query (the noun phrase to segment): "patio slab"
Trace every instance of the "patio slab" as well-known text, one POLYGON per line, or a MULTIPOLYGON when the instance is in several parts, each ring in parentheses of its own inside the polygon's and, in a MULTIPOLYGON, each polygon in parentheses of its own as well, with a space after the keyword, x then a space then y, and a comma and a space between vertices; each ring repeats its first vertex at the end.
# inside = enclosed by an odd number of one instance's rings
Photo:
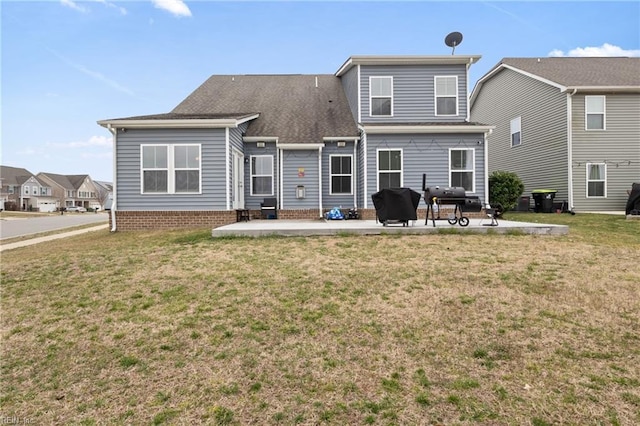
POLYGON ((246 222, 239 222, 212 229, 212 237, 247 236, 253 237, 266 236, 322 236, 343 234, 366 235, 392 234, 396 233, 407 234, 434 234, 450 232, 461 233, 495 233, 499 234, 516 233, 542 235, 567 235, 569 226, 499 220, 497 226, 488 226, 492 221, 488 219, 471 219, 468 226, 451 225, 445 220, 437 220, 435 228, 430 220, 426 226, 424 220, 410 221, 408 227, 401 224, 389 224, 385 226, 381 223, 374 220, 327 220, 323 219, 311 220, 283 220, 279 219, 267 220, 253 220, 246 222))

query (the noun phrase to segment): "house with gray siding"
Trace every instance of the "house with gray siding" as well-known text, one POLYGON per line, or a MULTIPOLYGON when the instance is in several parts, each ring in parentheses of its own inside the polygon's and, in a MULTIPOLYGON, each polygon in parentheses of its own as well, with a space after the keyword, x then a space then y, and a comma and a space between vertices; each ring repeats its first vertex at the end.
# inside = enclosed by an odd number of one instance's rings
POLYGON ((114 174, 111 225, 113 230, 199 226, 219 226, 236 220, 236 209, 248 209, 253 217, 259 216, 261 203, 267 198, 277 198, 277 218, 319 218, 332 207, 357 208, 364 218, 375 218, 371 196, 382 188, 409 187, 420 192, 424 173, 430 185, 463 186, 468 194, 487 200, 486 142, 492 127, 469 121, 468 86, 468 69, 480 56, 446 56, 351 56, 334 74, 302 75, 213 75, 168 113, 97 121, 110 131, 114 140, 114 174))
POLYGON ((0 166, 0 182, 1 186, 0 197, 0 209, 7 210, 19 210, 49 212, 55 211, 59 207, 59 203, 53 195, 51 186, 36 176, 26 169, 8 166, 0 166))
POLYGON ((471 95, 471 119, 494 125, 495 130, 488 145, 488 171, 505 170, 517 173, 525 184, 525 195, 536 189, 553 189, 558 191, 555 201, 566 201, 571 209, 577 211, 624 211, 632 183, 640 180, 640 58, 609 57, 573 58, 504 58, 478 81, 471 95))

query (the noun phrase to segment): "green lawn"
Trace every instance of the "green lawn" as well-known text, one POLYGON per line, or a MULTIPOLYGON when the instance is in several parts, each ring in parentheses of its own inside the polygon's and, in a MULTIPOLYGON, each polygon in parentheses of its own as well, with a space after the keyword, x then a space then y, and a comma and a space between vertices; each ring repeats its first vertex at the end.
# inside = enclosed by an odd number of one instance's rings
POLYGON ((40 424, 343 424, 620 425, 640 424, 640 221, 625 220, 624 216, 513 213, 506 219, 568 224, 571 228, 567 236, 481 235, 344 236, 303 238, 211 239, 211 229, 173 232, 96 232, 2 253, 1 313, 2 353, 0 415, 40 424))

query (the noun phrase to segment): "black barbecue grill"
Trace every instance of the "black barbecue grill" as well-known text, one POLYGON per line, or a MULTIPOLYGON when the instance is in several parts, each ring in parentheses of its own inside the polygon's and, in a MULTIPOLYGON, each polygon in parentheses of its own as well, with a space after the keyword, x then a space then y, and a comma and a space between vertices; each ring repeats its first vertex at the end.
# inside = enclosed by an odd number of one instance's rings
POLYGON ((426 174, 423 174, 423 184, 424 198, 427 205, 427 213, 424 225, 428 225, 429 215, 430 211, 434 228, 436 225, 434 220, 441 220, 440 213, 442 205, 455 205, 454 212, 447 217, 448 223, 452 225, 458 224, 463 227, 469 225, 469 218, 463 214, 466 212, 480 212, 482 208, 482 204, 477 196, 466 196, 464 187, 442 187, 438 186, 426 187, 426 174), (434 205, 437 206, 437 218, 434 209, 434 205))

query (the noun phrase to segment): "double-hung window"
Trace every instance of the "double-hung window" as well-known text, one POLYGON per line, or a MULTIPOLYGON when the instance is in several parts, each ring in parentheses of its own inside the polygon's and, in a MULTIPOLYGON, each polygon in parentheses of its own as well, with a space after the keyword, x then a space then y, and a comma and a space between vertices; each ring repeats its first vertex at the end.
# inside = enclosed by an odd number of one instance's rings
POLYGON ((370 116, 393 116, 393 77, 375 77, 371 76, 369 81, 370 89, 370 116))
POLYGON ((402 150, 382 149, 377 151, 377 164, 378 186, 378 190, 389 188, 395 188, 402 187, 402 150))
POLYGON ((269 196, 274 194, 273 187, 273 155, 259 155, 255 156, 251 156, 251 195, 256 195, 269 196))
POLYGON ((167 144, 169 145, 141 145, 142 155, 142 193, 164 193, 168 194, 181 193, 200 193, 201 163, 201 145, 167 144))
POLYGON ((586 130, 606 130, 605 111, 605 96, 585 96, 585 112, 586 130))
POLYGON ((474 157, 475 151, 473 148, 461 149, 455 149, 451 148, 449 152, 449 161, 450 187, 464 187, 465 191, 471 192, 475 192, 475 176, 474 157))
POLYGON ((339 194, 352 194, 352 155, 330 155, 330 195, 339 194))
POLYGON ((513 147, 521 145, 522 142, 521 137, 521 117, 517 117, 512 119, 510 123, 511 145, 513 147))
POLYGON ((440 116, 447 115, 458 115, 458 102, 457 104, 458 96, 458 76, 435 76, 435 89, 436 115, 440 116))
POLYGON ((606 164, 602 163, 586 163, 587 171, 586 169, 587 176, 587 197, 606 197, 606 164))

